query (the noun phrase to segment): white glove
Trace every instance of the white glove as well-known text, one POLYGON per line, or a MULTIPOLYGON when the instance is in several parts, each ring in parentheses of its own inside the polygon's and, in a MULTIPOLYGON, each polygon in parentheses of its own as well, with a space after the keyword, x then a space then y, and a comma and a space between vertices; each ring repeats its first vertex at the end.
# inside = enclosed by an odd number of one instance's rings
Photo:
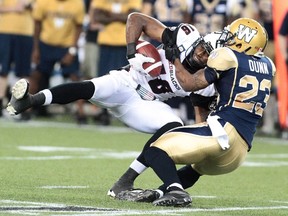
POLYGON ((139 72, 144 75, 148 75, 148 74, 143 67, 143 63, 150 62, 148 63, 153 63, 156 61, 153 58, 144 56, 144 55, 137 53, 136 52, 135 57, 128 59, 130 65, 132 69, 139 72))

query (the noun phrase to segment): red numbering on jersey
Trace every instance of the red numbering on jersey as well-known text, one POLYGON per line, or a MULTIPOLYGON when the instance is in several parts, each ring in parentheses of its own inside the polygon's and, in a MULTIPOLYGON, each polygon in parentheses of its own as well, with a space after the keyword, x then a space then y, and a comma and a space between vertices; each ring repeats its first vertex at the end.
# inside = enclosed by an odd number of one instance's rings
POLYGON ((155 46, 150 43, 151 42, 139 40, 136 46, 136 50, 138 54, 139 53, 145 56, 153 58, 156 61, 153 63, 148 63, 150 62, 144 63, 143 64, 143 68, 148 72, 151 77, 156 77, 160 75, 162 69, 162 65, 161 58, 158 51, 155 46))

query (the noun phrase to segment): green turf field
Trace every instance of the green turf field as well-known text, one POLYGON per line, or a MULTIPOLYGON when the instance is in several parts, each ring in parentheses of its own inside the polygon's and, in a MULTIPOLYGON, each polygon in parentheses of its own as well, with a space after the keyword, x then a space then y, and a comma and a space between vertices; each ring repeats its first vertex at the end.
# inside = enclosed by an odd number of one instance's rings
MULTIPOLYGON (((150 204, 134 203, 115 200, 106 196, 107 191, 124 171, 141 150, 144 143, 150 136, 136 132, 120 126, 114 127, 89 126, 79 127, 72 123, 58 123, 34 121, 23 123, 0 120, 0 215, 83 215, 87 216, 98 215, 195 215, 199 216, 216 215, 283 215, 288 216, 288 141, 274 138, 267 138, 255 137, 254 146, 244 164, 236 171, 226 175, 213 177, 205 176, 192 188, 188 190, 193 199, 192 207, 186 208, 163 208, 155 207, 150 204)), ((135 183, 135 187, 150 188, 155 188, 161 183, 151 170, 147 170, 144 174, 139 177, 135 183)))

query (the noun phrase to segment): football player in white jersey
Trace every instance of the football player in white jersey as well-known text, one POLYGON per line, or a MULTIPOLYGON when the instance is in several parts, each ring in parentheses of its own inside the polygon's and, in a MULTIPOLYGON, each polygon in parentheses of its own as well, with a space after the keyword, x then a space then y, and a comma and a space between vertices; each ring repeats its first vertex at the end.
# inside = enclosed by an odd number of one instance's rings
MULTIPOLYGON (((109 109, 112 114, 128 126, 136 130, 147 133, 157 133, 147 142, 146 147, 163 133, 172 128, 183 125, 182 121, 174 112, 170 106, 163 102, 167 99, 176 96, 187 96, 191 93, 183 90, 176 77, 173 59, 169 59, 169 43, 173 44, 176 42, 180 56, 181 61, 186 69, 192 73, 201 68, 205 67, 209 54, 213 49, 212 45, 202 37, 194 26, 187 24, 182 24, 178 27, 173 29, 168 28, 157 20, 149 16, 139 13, 133 13, 128 17, 126 34, 127 42, 127 55, 130 65, 121 69, 111 71, 107 75, 89 80, 80 82, 67 83, 43 90, 33 95, 29 94, 29 84, 26 80, 22 79, 17 82, 12 89, 12 97, 7 108, 8 112, 12 115, 16 115, 32 107, 53 104, 66 104, 81 99, 89 100, 92 103, 109 109), (150 37, 164 43, 165 49, 159 49, 164 69, 166 73, 161 74, 155 78, 148 76, 142 66, 144 62, 152 61, 151 59, 139 54, 135 55, 135 44, 143 32, 150 37), (153 83, 158 83, 164 87, 155 91, 153 83)), ((137 160, 134 172, 135 177, 147 167, 137 160)), ((198 121, 204 121, 208 113, 209 108, 202 108, 206 115, 199 115, 198 121)), ((215 91, 213 87, 207 87, 210 88, 208 96, 214 97, 215 91)), ((124 188, 124 190, 133 187, 133 183, 124 188)), ((116 194, 113 190, 111 195, 116 194)))
MULTIPOLYGON (((43 90, 33 95, 29 94, 29 85, 27 81, 23 79, 19 80, 12 89, 12 97, 7 109, 11 115, 19 114, 31 107, 53 104, 66 104, 81 99, 89 100, 92 103, 109 109, 112 114, 127 125, 132 128, 145 133, 154 133, 164 125, 170 122, 177 122, 182 124, 182 121, 167 104, 161 102, 175 96, 186 96, 190 94, 182 89, 175 75, 175 66, 165 58, 165 51, 161 49, 159 50, 166 73, 162 74, 155 78, 139 73, 144 70, 142 67, 143 62, 153 61, 153 59, 139 54, 134 58, 129 59, 130 65, 121 69, 110 71, 109 74, 86 81, 67 83, 43 90), (153 85, 156 81, 164 87, 155 91, 153 85), (138 69, 137 64, 141 66, 138 69)), ((206 64, 209 52, 212 50, 192 25, 183 24, 177 33, 182 35, 183 39, 177 39, 177 43, 182 47, 181 56, 183 63, 187 62, 197 66, 197 68, 204 68, 206 64), (185 32, 189 28, 191 32, 185 32)), ((167 27, 155 19, 143 14, 138 13, 130 15, 127 21, 127 40, 129 48, 130 40, 137 41, 143 32, 152 38, 161 41, 167 27)), ((212 91, 212 96, 216 93, 212 91)))

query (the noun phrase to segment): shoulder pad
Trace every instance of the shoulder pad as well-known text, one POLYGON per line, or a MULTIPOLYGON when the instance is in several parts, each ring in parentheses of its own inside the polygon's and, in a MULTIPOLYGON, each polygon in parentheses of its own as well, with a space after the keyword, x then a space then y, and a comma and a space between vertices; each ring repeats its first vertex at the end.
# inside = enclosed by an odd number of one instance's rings
POLYGON ((232 68, 238 67, 238 62, 236 57, 232 50, 226 47, 223 47, 213 50, 209 56, 207 64, 207 66, 216 70, 220 71, 224 71, 229 69, 232 68))

